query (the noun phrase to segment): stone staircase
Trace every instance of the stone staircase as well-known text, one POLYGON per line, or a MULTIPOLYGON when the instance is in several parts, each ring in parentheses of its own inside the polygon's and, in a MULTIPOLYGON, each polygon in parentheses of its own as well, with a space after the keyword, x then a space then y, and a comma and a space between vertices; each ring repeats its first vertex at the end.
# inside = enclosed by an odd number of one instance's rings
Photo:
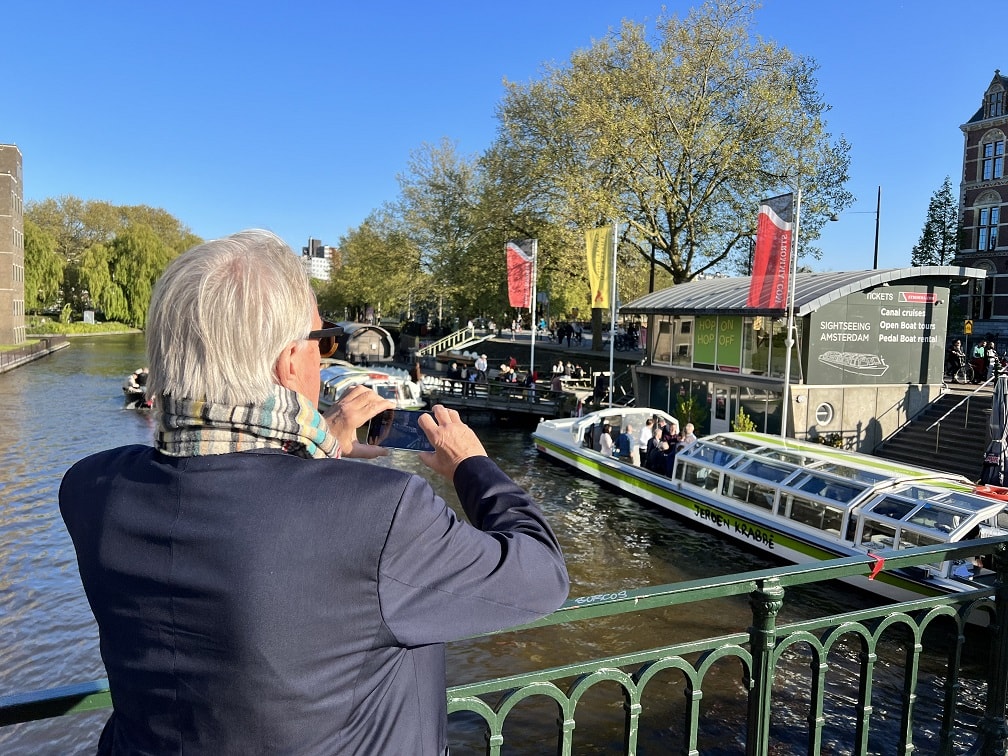
POLYGON ((992 394, 989 388, 983 389, 958 407, 936 427, 928 430, 929 426, 970 395, 970 390, 951 388, 926 410, 877 448, 873 454, 879 457, 959 474, 975 481, 979 478, 988 437, 987 424, 991 409, 992 394))

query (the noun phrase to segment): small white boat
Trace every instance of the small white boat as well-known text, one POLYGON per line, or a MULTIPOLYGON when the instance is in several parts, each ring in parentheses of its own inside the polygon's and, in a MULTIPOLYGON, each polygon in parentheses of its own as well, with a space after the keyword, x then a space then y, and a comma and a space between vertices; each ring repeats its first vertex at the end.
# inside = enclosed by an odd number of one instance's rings
MULTIPOLYGON (((1008 534, 1008 490, 976 486, 965 478, 830 447, 755 433, 722 433, 700 439, 677 452, 671 477, 600 454, 585 444, 587 435, 602 422, 612 425, 614 437, 629 422, 638 430, 649 416, 669 416, 653 409, 612 407, 582 417, 542 421, 532 436, 539 452, 567 464, 592 477, 684 517, 723 536, 734 538, 794 564, 867 554, 883 561, 887 550, 948 543, 1008 534)), ((874 578, 854 576, 845 581, 897 601, 970 590, 992 581, 994 575, 979 563, 945 562, 881 572, 874 578)))
POLYGON ((144 367, 136 370, 127 377, 123 384, 122 388, 126 408, 131 409, 150 409, 152 405, 150 400, 146 397, 146 385, 148 373, 148 368, 144 367))
POLYGON ((380 395, 395 402, 397 409, 421 409, 426 405, 421 395, 421 387, 410 379, 406 371, 391 367, 376 368, 356 366, 350 363, 341 361, 328 361, 321 371, 321 385, 319 401, 319 409, 324 410, 333 405, 345 391, 354 385, 365 385, 374 390, 380 395))

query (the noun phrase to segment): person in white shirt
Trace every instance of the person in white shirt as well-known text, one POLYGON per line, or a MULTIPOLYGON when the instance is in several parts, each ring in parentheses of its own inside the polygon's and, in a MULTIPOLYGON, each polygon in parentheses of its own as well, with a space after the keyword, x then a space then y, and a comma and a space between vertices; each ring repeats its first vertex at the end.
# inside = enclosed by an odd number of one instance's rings
POLYGON ((608 423, 603 426, 599 441, 600 441, 600 453, 604 456, 609 457, 613 457, 613 448, 614 444, 611 434, 611 427, 608 423))
POLYGON ((649 418, 646 421, 639 434, 638 441, 638 447, 641 460, 645 460, 646 456, 648 444, 653 435, 653 419, 649 418))

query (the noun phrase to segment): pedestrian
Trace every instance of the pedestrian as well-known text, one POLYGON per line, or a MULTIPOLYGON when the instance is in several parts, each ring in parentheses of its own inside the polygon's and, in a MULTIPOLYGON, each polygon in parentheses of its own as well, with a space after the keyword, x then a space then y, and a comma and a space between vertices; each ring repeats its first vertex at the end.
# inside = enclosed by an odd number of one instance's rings
POLYGON ((59 493, 60 511, 74 544, 81 580, 97 625, 113 708, 97 745, 98 754, 446 754, 445 642, 532 621, 558 608, 567 595, 568 577, 557 541, 534 501, 488 458, 479 440, 455 411, 436 404, 419 426, 436 449, 417 458, 453 486, 470 524, 455 514, 422 476, 365 461, 386 451, 356 441, 357 428, 394 404, 363 385, 351 388, 322 416, 318 411, 320 357, 334 352, 338 327, 322 323, 307 275, 288 246, 269 231, 248 231, 197 246, 171 261, 152 291, 146 330, 150 390, 157 426, 154 446, 135 445, 99 452, 76 463, 64 476, 59 493))
POLYGON ((999 363, 999 359, 994 340, 988 340, 985 355, 987 366, 986 373, 986 377, 989 382, 995 377, 999 363))

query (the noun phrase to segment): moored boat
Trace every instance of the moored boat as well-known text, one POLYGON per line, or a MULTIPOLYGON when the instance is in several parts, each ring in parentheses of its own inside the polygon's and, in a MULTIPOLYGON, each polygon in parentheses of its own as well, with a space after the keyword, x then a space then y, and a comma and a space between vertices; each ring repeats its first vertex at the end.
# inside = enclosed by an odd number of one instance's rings
MULTIPOLYGON (((952 543, 1008 533, 1008 500, 978 494, 966 478, 807 442, 755 433, 721 433, 695 441, 677 452, 671 477, 598 453, 585 441, 600 423, 609 423, 617 434, 628 422, 638 429, 649 416, 670 417, 653 409, 612 407, 577 418, 543 421, 532 435, 537 449, 543 454, 711 530, 743 542, 794 564, 844 557, 870 555, 882 563, 888 550, 952 543)), ((889 598, 900 600, 970 590, 990 581, 994 575, 977 560, 974 564, 946 561, 919 567, 883 571, 873 578, 854 576, 846 581, 889 598)))
POLYGON ((421 395, 421 387, 411 380, 407 372, 396 368, 388 367, 379 368, 358 366, 342 361, 328 361, 321 371, 321 386, 319 400, 319 409, 324 410, 336 402, 341 395, 352 386, 365 385, 374 390, 382 396, 393 401, 398 409, 421 409, 426 405, 421 395))

